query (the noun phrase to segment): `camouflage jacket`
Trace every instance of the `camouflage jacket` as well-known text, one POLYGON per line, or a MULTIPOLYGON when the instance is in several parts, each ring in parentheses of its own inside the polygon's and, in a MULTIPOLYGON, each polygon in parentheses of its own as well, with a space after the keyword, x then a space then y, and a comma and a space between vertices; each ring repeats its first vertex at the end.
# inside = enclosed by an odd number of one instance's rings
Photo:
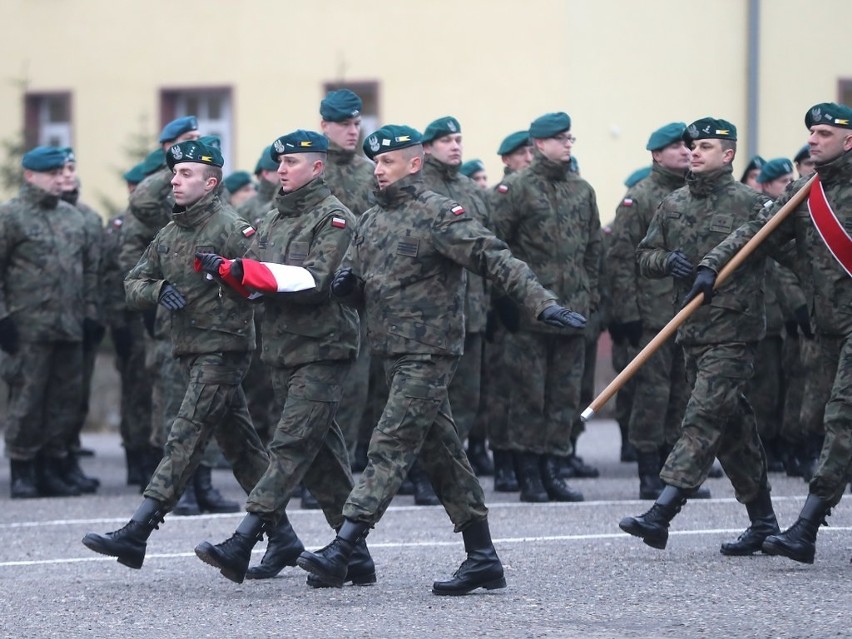
POLYGON ((355 236, 342 265, 350 266, 358 277, 358 286, 346 302, 364 305, 371 351, 384 354, 427 353, 459 355, 464 351, 464 268, 492 278, 517 302, 523 304, 534 317, 554 303, 557 297, 542 287, 526 264, 514 258, 505 243, 498 239, 455 202, 425 189, 420 174, 415 174, 402 179, 375 194, 377 205, 365 213, 359 220, 355 236))
POLYGON ((125 217, 122 233, 122 245, 119 255, 119 262, 126 273, 135 266, 148 245, 159 231, 169 222, 172 208, 174 204, 171 182, 173 175, 170 169, 165 167, 148 176, 139 184, 130 196, 129 205, 130 216, 125 217))
POLYGON ((274 207, 273 199, 277 190, 279 189, 279 184, 270 182, 262 178, 259 180, 257 192, 242 204, 237 210, 238 215, 254 224, 258 224, 274 207))
MULTIPOLYGON (((733 179, 731 165, 720 170, 704 174, 687 174, 687 185, 673 192, 664 199, 654 216, 645 237, 638 246, 637 255, 640 272, 649 277, 669 277, 666 266, 668 254, 675 249, 681 250, 693 264, 741 224, 758 216, 769 201, 766 197, 733 179)), ((764 259, 749 262, 716 291, 710 305, 700 306, 678 330, 678 341, 685 345, 698 345, 728 342, 753 342, 763 338, 765 331, 764 293, 764 259)), ((679 308, 683 298, 692 286, 692 280, 675 279, 672 302, 679 308)))
POLYGON ((22 341, 58 341, 78 342, 82 340, 83 318, 97 319, 97 261, 94 246, 87 233, 87 225, 82 213, 76 208, 32 184, 24 183, 16 197, 0 206, 0 318, 11 317, 15 323, 22 341))
MULTIPOLYGON (((430 155, 426 155, 422 173, 425 187, 458 203, 483 226, 491 228, 489 210, 482 189, 465 176, 459 173, 459 166, 453 167, 440 162, 430 155)), ((465 297, 465 332, 475 333, 484 331, 486 323, 487 298, 484 278, 474 273, 466 273, 467 283, 465 297)))
POLYGON ((641 181, 628 190, 617 209, 606 259, 606 268, 610 276, 612 303, 612 321, 621 323, 641 320, 645 329, 661 329, 673 317, 675 309, 666 303, 673 298, 673 278, 648 278, 640 275, 636 263, 636 248, 645 236, 654 215, 664 197, 684 185, 685 174, 669 172, 655 163, 649 177, 641 181))
MULTIPOLYGON (((562 164, 549 161, 537 153, 531 165, 497 187, 496 205, 492 213, 497 236, 506 241, 514 256, 527 263, 544 286, 554 291, 567 307, 586 316, 599 304, 599 269, 601 254, 600 222, 595 193, 589 184, 562 164)), ((539 332, 560 333, 564 331, 536 321, 534 314, 522 314, 522 328, 539 332)))
POLYGON ((375 183, 373 174, 374 164, 364 157, 353 152, 344 151, 339 145, 329 141, 329 145, 324 175, 325 181, 333 194, 346 206, 352 214, 358 217, 372 206, 372 193, 375 183))
POLYGON ((214 193, 210 193, 188 208, 175 206, 170 223, 160 230, 139 261, 124 280, 128 307, 137 310, 158 305, 159 292, 166 281, 170 283, 188 300, 185 308, 169 313, 174 356, 231 351, 249 351, 255 349, 255 334, 252 308, 243 300, 224 292, 220 285, 194 270, 195 252, 200 251, 229 256, 244 255, 250 246, 254 228, 241 218, 214 193))
MULTIPOLYGON (((816 330, 827 335, 842 336, 852 334, 852 280, 826 247, 813 224, 805 200, 761 246, 753 260, 768 252, 774 256, 790 239, 795 239, 798 262, 801 266, 806 289, 810 297, 809 303, 816 330)), ((848 233, 852 232, 852 152, 847 152, 833 161, 816 167, 817 172, 833 211, 848 233)), ((707 254, 701 264, 718 271, 805 183, 807 179, 800 179, 790 184, 785 194, 757 219, 740 227, 727 239, 707 254)))
POLYGON ((103 219, 95 210, 79 200, 79 191, 75 190, 69 194, 64 192, 62 199, 76 208, 82 213, 85 222, 87 238, 90 243, 89 252, 96 261, 97 265, 96 297, 97 315, 92 318, 104 323, 104 309, 103 288, 102 281, 104 276, 102 259, 103 245, 103 219))
POLYGON ((119 259, 122 243, 122 231, 125 221, 130 214, 126 211, 115 216, 109 220, 103 232, 103 236, 101 260, 101 287, 104 316, 104 321, 108 326, 117 327, 126 325, 126 305, 123 282, 127 271, 122 268, 119 259))
POLYGON ((358 318, 355 310, 340 305, 330 298, 329 285, 349 245, 355 226, 355 218, 332 193, 321 177, 297 190, 286 194, 279 191, 274 200, 275 207, 260 224, 247 256, 258 260, 303 267, 312 273, 317 288, 293 293, 281 293, 265 296, 261 332, 263 336, 261 357, 265 363, 280 367, 319 361, 355 359, 358 348, 358 318))

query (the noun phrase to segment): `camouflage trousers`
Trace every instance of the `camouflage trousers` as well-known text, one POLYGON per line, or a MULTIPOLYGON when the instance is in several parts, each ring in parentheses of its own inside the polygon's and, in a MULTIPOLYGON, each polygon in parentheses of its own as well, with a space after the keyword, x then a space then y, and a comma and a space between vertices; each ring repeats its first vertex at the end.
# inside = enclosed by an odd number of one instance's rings
POLYGON ((500 324, 494 331, 492 341, 483 341, 480 389, 480 402, 474 431, 487 435, 491 449, 506 451, 512 449, 507 416, 507 372, 503 362, 504 344, 508 331, 500 324))
POLYGON ((799 443, 803 441, 806 435, 800 417, 804 394, 806 375, 805 364, 802 353, 806 347, 805 342, 809 343, 813 340, 807 340, 803 337, 793 337, 785 334, 783 341, 782 355, 783 403, 782 423, 779 435, 786 443, 799 443))
POLYGON ((337 412, 337 421, 341 429, 349 450, 353 452, 356 444, 369 441, 369 436, 373 422, 369 420, 369 428, 365 430, 363 426, 365 415, 368 411, 368 402, 370 386, 370 372, 371 360, 366 331, 366 322, 362 321, 360 325, 360 347, 359 352, 344 383, 342 397, 337 412))
POLYGON ((247 494, 253 489, 268 467, 269 457, 252 425, 241 383, 250 362, 251 353, 227 352, 180 357, 180 362, 187 374, 188 386, 164 447, 164 455, 143 494, 162 503, 167 511, 173 507, 199 465, 206 446, 214 436, 232 467, 234 475, 247 494))
MULTIPOLYGON (((617 392, 615 400, 615 418, 620 427, 628 429, 631 417, 632 407, 634 398, 635 376, 623 385, 617 392)), ((612 346, 611 359, 613 367, 616 373, 620 373, 632 359, 635 354, 625 340, 618 344, 613 342, 612 346)))
POLYGON ((507 336, 504 354, 504 364, 510 377, 508 416, 513 449, 523 452, 566 456, 572 453, 571 432, 575 417, 581 409, 579 405, 587 339, 581 334, 564 336, 526 331, 520 331, 507 336))
POLYGON ((67 455, 69 437, 73 430, 78 413, 82 387, 82 346, 80 342, 36 342, 22 341, 16 354, 3 354, 2 375, 8 387, 8 401, 5 424, 5 456, 15 460, 34 460, 38 454, 48 458, 63 458, 67 455))
MULTIPOLYGON (((633 395, 629 421, 629 442, 640 452, 649 453, 673 446, 679 436, 690 389, 685 375, 683 349, 671 337, 639 369, 633 377, 633 395)), ((655 336, 656 332, 648 331, 642 337, 636 352, 645 347, 655 336)))
POLYGON ((82 384, 81 393, 77 402, 78 406, 78 410, 68 435, 68 440, 67 444, 71 449, 79 447, 80 443, 79 438, 88 416, 91 391, 91 386, 99 345, 82 346, 82 359, 81 378, 82 384))
POLYGON ((129 357, 125 359, 116 356, 115 364, 120 377, 121 395, 119 430, 124 448, 130 451, 144 450, 149 446, 152 430, 152 390, 151 377, 145 369, 145 352, 144 329, 140 318, 134 314, 128 319, 132 337, 129 357))
POLYGON ((831 343, 838 338, 831 338, 817 333, 816 339, 809 341, 805 340, 801 342, 803 361, 807 376, 805 380, 803 399, 801 408, 800 419, 805 437, 823 434, 825 407, 830 398, 835 380, 840 354, 836 346, 831 343))
POLYGON ((684 414, 680 437, 666 460, 659 477, 667 484, 684 489, 695 489, 705 481, 716 456, 735 489, 735 496, 742 503, 750 503, 763 488, 769 488, 765 453, 759 438, 753 410, 744 393, 747 382, 753 374, 753 364, 756 345, 752 343, 727 343, 684 347, 687 379, 693 389, 684 414))
POLYGON ((270 369, 261 359, 259 355, 262 349, 261 320, 264 306, 258 305, 254 318, 257 348, 243 383, 243 387, 255 429, 263 442, 268 443, 273 434, 275 426, 281 413, 281 406, 277 400, 272 384, 270 369))
POLYGON ((448 396, 453 416, 459 435, 459 439, 464 443, 474 427, 480 403, 480 393, 483 335, 479 332, 466 334, 463 354, 460 359, 456 370, 448 389, 448 396))
POLYGON ((783 402, 782 351, 783 343, 780 335, 767 336, 758 343, 755 359, 755 374, 747 385, 746 394, 754 411, 759 435, 764 442, 769 442, 777 438, 780 432, 782 420, 783 402))
POLYGON ((457 357, 422 354, 408 354, 383 358, 389 389, 388 401, 370 440, 367 467, 347 500, 343 513, 346 518, 375 525, 381 518, 417 458, 458 533, 474 522, 484 520, 487 515, 482 488, 473 472, 458 436, 449 404, 447 390, 457 364, 457 357))
POLYGON ((270 368, 273 387, 283 409, 268 447, 270 462, 265 472, 249 495, 246 510, 275 521, 284 510, 295 487, 302 481, 321 506, 331 528, 338 528, 343 522, 342 509, 353 487, 353 483, 345 441, 334 416, 342 395, 346 377, 351 365, 347 362, 328 361, 311 363, 291 368, 270 368))
POLYGON ((824 436, 823 445, 817 467, 809 487, 810 493, 816 495, 834 505, 839 502, 849 480, 849 474, 852 469, 852 335, 830 337, 818 335, 821 357, 827 366, 830 361, 835 361, 833 385, 824 412, 824 436))

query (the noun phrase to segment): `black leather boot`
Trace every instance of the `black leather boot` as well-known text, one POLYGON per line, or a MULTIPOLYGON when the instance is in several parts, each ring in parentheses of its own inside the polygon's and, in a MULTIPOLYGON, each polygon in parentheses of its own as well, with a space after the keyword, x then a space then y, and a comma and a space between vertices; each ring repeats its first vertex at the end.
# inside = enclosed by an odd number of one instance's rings
POLYGON ((519 484, 515 472, 513 454, 510 450, 493 450, 494 464, 494 492, 516 492, 520 490, 519 484))
POLYGON ((212 484, 212 468, 205 466, 199 466, 194 475, 193 480, 197 502, 199 507, 202 512, 218 513, 232 513, 239 512, 241 508, 240 504, 235 501, 226 499, 212 484))
POLYGON ((196 497, 196 491, 192 477, 185 488, 183 493, 172 511, 175 516, 193 516, 201 514, 201 510, 196 497))
POLYGON ((349 563, 355 547, 360 540, 365 538, 370 528, 370 524, 345 519, 335 539, 329 544, 315 553, 307 551, 303 552, 297 560, 297 565, 315 576, 319 581, 328 586, 335 587, 342 587, 348 572, 349 563))
POLYGON ((18 460, 12 459, 10 462, 11 480, 10 485, 10 495, 12 499, 21 499, 36 498, 40 496, 36 481, 36 465, 35 460, 18 460))
POLYGON ((563 479, 574 478, 582 479, 587 478, 595 478, 599 477, 599 471, 597 468, 585 463, 582 457, 574 453, 564 458, 560 471, 560 475, 563 479))
POLYGON ((296 561, 305 548, 293 529, 285 513, 283 513, 278 523, 273 530, 269 531, 267 536, 268 540, 267 548, 260 564, 249 569, 245 575, 246 579, 266 579, 276 577, 286 566, 296 566, 296 561))
POLYGON ((257 542, 261 540, 267 523, 258 515, 254 513, 248 513, 239 525, 233 535, 222 543, 214 545, 205 541, 196 546, 195 553, 201 560, 210 565, 220 569, 221 574, 230 580, 240 584, 244 581, 250 562, 252 549, 257 542))
POLYGON ((798 562, 812 564, 814 561, 816 536, 820 525, 827 525, 825 519, 830 513, 830 507, 827 502, 813 494, 809 494, 797 521, 784 532, 766 537, 762 545, 762 551, 767 554, 784 556, 798 562))
POLYGON ((66 481, 64 475, 64 470, 65 460, 61 458, 40 458, 37 463, 38 473, 38 482, 39 492, 42 496, 51 497, 56 497, 79 496, 81 493, 77 486, 66 481))
POLYGON ((440 501, 435 493, 430 480, 420 465, 416 460, 409 471, 409 476, 414 486, 414 501, 415 505, 431 506, 436 505, 440 505, 440 501))
POLYGON ((637 459, 638 473, 640 482, 639 489, 639 498, 642 500, 656 500, 659 496, 663 489, 664 485, 659 476, 659 469, 660 463, 658 450, 649 452, 637 451, 637 459))
POLYGON ((768 536, 780 534, 780 530, 772 504, 769 490, 764 487, 751 502, 745 504, 751 524, 734 542, 728 542, 721 545, 720 551, 723 555, 732 556, 743 556, 750 555, 761 550, 762 543, 768 536))
POLYGON ((142 503, 126 525, 119 530, 102 535, 90 532, 83 538, 82 543, 90 549, 101 554, 116 557, 119 563, 134 569, 142 568, 146 550, 147 540, 154 529, 158 528, 165 514, 159 501, 149 498, 145 498, 142 503))
POLYGON ((76 487, 82 494, 90 494, 96 492, 101 482, 96 478, 85 475, 75 454, 69 453, 63 461, 62 472, 62 477, 65 483, 76 487))
POLYGON ((503 568, 492 542, 487 519, 472 523, 462 531, 467 556, 451 580, 433 582, 432 592, 437 595, 462 595, 467 594, 476 589, 481 588, 492 590, 506 587, 503 568))
MULTIPOLYGON (((352 554, 350 557, 346 575, 344 579, 344 584, 350 582, 354 585, 370 585, 376 583, 376 578, 375 565, 369 552, 364 537, 356 543, 352 554)), ((311 587, 316 588, 325 588, 329 586, 321 581, 318 577, 313 574, 309 574, 307 578, 306 584, 311 587)))
POLYGON ((673 486, 665 485, 663 490, 649 511, 636 517, 626 517, 619 522, 619 527, 627 533, 642 538, 645 544, 657 549, 664 549, 667 544, 669 524, 680 510, 687 498, 687 491, 673 486))
POLYGON ((520 501, 527 502, 541 503, 550 501, 550 498, 542 482, 541 468, 539 462, 539 454, 524 452, 520 454, 519 473, 520 495, 520 501))
POLYGON ((581 492, 571 489, 564 480, 559 475, 560 462, 556 456, 550 455, 542 455, 540 458, 541 476, 543 485, 550 500, 561 502, 580 502, 584 501, 584 497, 581 492))
POLYGON ((466 453, 468 460, 477 476, 492 476, 494 473, 494 465, 488 455, 487 449, 483 438, 468 437, 468 446, 466 453))

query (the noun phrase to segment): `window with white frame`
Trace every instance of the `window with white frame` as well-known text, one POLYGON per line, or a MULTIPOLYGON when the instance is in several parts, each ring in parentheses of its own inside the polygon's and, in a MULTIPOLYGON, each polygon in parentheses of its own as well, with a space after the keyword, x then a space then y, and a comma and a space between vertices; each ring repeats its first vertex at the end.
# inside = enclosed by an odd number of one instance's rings
POLYGON ((161 119, 163 125, 176 118, 191 115, 197 116, 200 135, 216 135, 221 141, 221 148, 225 163, 223 169, 226 175, 230 170, 233 154, 233 133, 232 92, 230 88, 206 88, 202 89, 170 89, 161 92, 161 119))

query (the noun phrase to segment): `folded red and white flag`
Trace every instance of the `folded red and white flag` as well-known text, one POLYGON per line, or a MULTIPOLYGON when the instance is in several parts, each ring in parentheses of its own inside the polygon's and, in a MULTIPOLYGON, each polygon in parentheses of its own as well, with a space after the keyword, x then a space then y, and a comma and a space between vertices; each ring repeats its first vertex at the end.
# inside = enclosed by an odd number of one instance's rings
POLYGON ((316 282, 309 271, 301 267, 265 262, 242 258, 241 262, 243 274, 241 279, 235 278, 230 270, 235 260, 224 260, 219 268, 219 274, 222 279, 243 296, 253 299, 265 293, 296 292, 316 288, 316 282))

